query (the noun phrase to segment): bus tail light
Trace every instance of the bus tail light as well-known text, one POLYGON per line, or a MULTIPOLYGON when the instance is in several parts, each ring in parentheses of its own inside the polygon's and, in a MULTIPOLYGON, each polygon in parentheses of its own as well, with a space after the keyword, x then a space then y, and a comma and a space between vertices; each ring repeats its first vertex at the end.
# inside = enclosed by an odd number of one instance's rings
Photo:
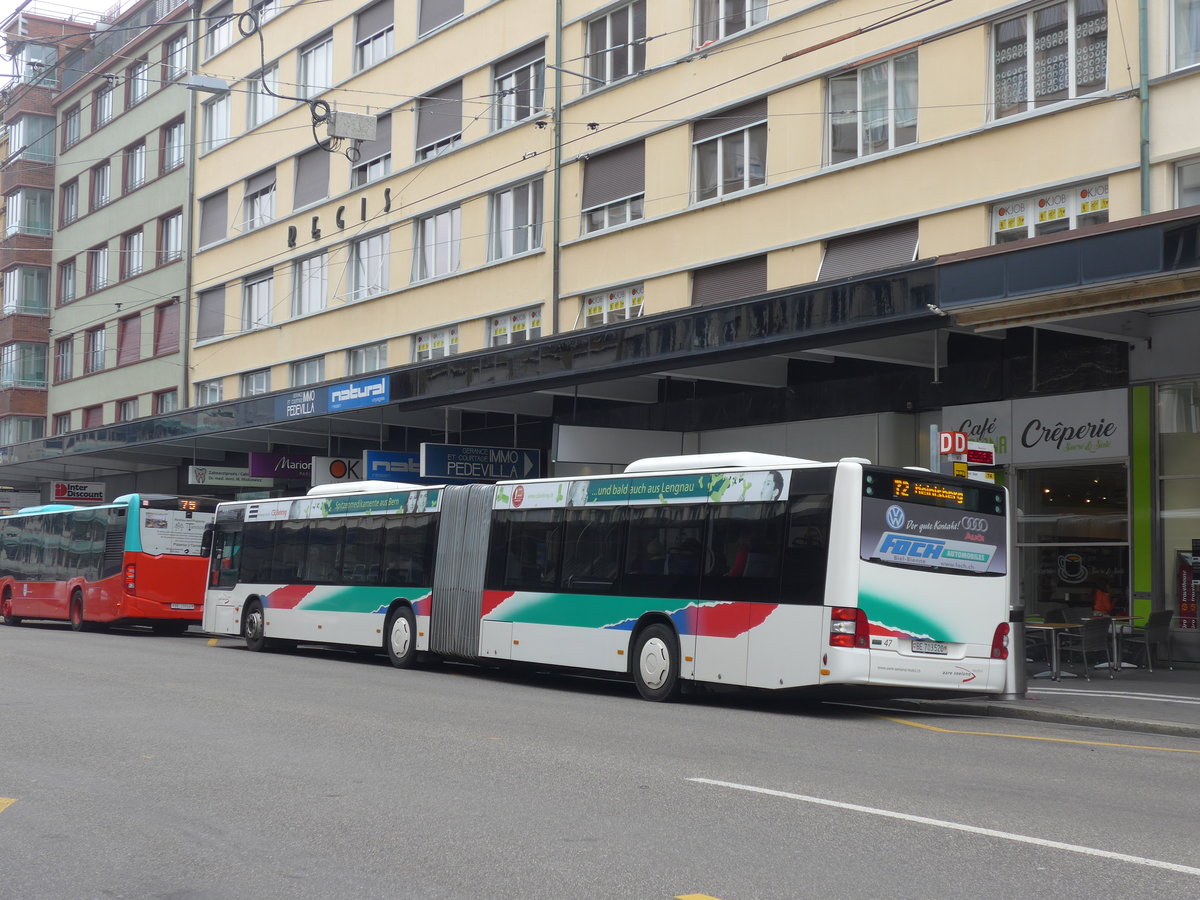
POLYGON ((829 639, 829 646, 865 648, 869 648, 869 624, 865 613, 862 609, 841 607, 833 607, 831 611, 831 623, 829 639))
POLYGON ((1003 660, 1008 659, 1009 651, 1009 639, 1010 627, 1007 622, 1002 622, 997 627, 994 633, 991 652, 991 658, 1003 660))
POLYGON ((125 568, 125 589, 127 593, 136 593, 136 565, 132 564, 128 564, 125 568))

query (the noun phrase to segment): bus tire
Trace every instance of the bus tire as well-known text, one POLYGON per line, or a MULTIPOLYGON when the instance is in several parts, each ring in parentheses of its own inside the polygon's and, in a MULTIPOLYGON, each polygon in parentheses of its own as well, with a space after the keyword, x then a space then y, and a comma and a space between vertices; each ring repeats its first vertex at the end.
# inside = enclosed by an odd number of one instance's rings
POLYGON ((256 652, 267 650, 267 640, 265 636, 265 616, 261 600, 252 600, 246 606, 243 621, 243 635, 245 639, 247 649, 256 652))
POLYGON ((0 615, 4 624, 10 626, 16 626, 21 624, 22 618, 12 615, 11 589, 6 589, 2 599, 0 599, 0 615))
POLYGON ((385 629, 385 641, 389 659, 394 667, 405 669, 414 668, 417 662, 415 618, 411 609, 405 606, 397 606, 389 615, 385 629))
POLYGON ((632 662, 633 673, 638 692, 644 699, 657 702, 674 700, 681 694, 679 643, 674 631, 665 624, 654 622, 639 632, 635 640, 635 649, 632 662))
POLYGON ((81 632, 88 629, 84 620, 84 604, 82 592, 78 588, 72 591, 69 608, 69 619, 71 630, 77 632, 81 632))

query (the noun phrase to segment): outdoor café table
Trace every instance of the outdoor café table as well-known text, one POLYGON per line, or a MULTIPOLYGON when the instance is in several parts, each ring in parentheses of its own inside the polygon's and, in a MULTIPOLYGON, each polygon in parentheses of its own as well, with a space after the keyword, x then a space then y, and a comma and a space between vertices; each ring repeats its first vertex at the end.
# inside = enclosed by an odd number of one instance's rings
POLYGON ((1120 674, 1121 668, 1138 668, 1133 663, 1124 663, 1121 658, 1120 645, 1120 636, 1122 629, 1131 626, 1135 617, 1131 615, 1116 615, 1109 617, 1111 621, 1110 633, 1112 648, 1112 658, 1114 666, 1114 674, 1120 674))
MULTIPOLYGON (((1060 668, 1058 637, 1059 632, 1066 630, 1080 628, 1082 623, 1036 623, 1027 621, 1025 625, 1026 631, 1042 631, 1047 632, 1047 637, 1050 648, 1050 670, 1034 674, 1034 678, 1044 678, 1048 677, 1056 681, 1061 680, 1062 674, 1060 668)), ((1068 677, 1077 677, 1072 673, 1066 673, 1068 677)))

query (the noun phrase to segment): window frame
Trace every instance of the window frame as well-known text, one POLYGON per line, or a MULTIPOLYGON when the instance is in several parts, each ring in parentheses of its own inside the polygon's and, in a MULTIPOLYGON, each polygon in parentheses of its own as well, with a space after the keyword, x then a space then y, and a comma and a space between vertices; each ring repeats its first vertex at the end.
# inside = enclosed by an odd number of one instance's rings
POLYGON ((584 33, 587 78, 584 82, 584 92, 591 92, 644 71, 646 66, 646 0, 634 0, 604 14, 590 19, 585 26, 584 33), (614 44, 614 27, 621 16, 626 19, 622 26, 626 39, 614 44), (624 74, 614 75, 614 61, 624 51, 624 74), (600 25, 604 29, 602 39, 598 32, 600 25))
POLYGON ((74 333, 65 337, 57 338, 54 344, 53 379, 54 384, 65 382, 74 378, 74 333))
POLYGON ((60 227, 64 227, 78 220, 79 216, 79 178, 74 178, 60 185, 60 208, 59 212, 60 222, 60 227))
POLYGON ((112 202, 111 185, 111 161, 106 159, 90 169, 91 179, 89 195, 91 203, 90 211, 95 211, 103 208, 112 202))
POLYGON ((457 325, 453 325, 413 334, 413 362, 420 362, 444 358, 458 353, 459 341, 459 330, 457 325))
POLYGON ((768 21, 768 0, 697 0, 694 8, 695 16, 695 47, 699 48, 719 42, 750 30, 763 24, 768 21), (717 4, 716 15, 709 15, 704 8, 708 4, 717 4), (740 17, 745 23, 740 27, 734 28, 729 27, 740 17), (741 8, 738 12, 729 12, 735 4, 741 8))
POLYGON ((62 261, 58 264, 56 273, 57 283, 57 306, 64 306, 74 301, 78 297, 77 288, 77 264, 75 256, 62 261))
POLYGON ((147 180, 147 167, 148 151, 145 139, 141 139, 125 148, 122 154, 123 166, 123 179, 124 193, 129 193, 145 185, 147 180))
POLYGON ((346 354, 346 371, 348 376, 360 376, 387 369, 387 358, 388 344, 386 340, 347 349, 346 354))
POLYGON ((644 313, 644 283, 639 283, 581 296, 581 314, 585 328, 602 327, 607 325, 638 318, 644 313))
POLYGON ((127 95, 126 102, 127 108, 132 107, 146 100, 151 92, 151 84, 150 79, 151 65, 145 56, 130 65, 126 71, 127 95))
POLYGON ((239 380, 240 396, 244 398, 270 393, 271 389, 270 382, 271 368, 263 368, 239 374, 239 380))
POLYGON ((77 103, 63 112, 62 123, 63 132, 62 139, 62 149, 66 150, 78 143, 82 137, 81 126, 81 106, 77 103))
POLYGON ((210 11, 205 18, 209 19, 209 26, 205 33, 204 40, 204 57, 206 61, 231 46, 234 42, 233 33, 233 17, 232 2, 227 2, 219 5, 210 11))
POLYGON ((543 47, 543 55, 539 59, 523 62, 515 67, 501 71, 498 65, 494 67, 492 75, 493 92, 495 97, 492 130, 499 131, 535 117, 542 112, 545 90, 545 56, 543 47), (524 98, 527 102, 517 102, 524 98))
POLYGON ((84 357, 83 374, 88 375, 100 372, 105 370, 106 342, 106 325, 101 325, 84 331, 84 357))
POLYGON ((110 83, 99 88, 94 92, 92 101, 93 109, 93 130, 98 130, 113 120, 113 99, 115 92, 115 86, 110 83))
POLYGON ((269 327, 272 319, 274 284, 274 274, 273 269, 247 276, 242 282, 241 332, 247 332, 269 327))
POLYGON ((186 124, 183 117, 163 125, 160 131, 160 173, 165 174, 183 166, 186 161, 186 124))
POLYGON ((162 79, 164 83, 172 82, 181 78, 188 73, 188 65, 187 52, 189 43, 186 31, 172 36, 162 43, 162 79))
POLYGON ((279 100, 277 96, 279 89, 279 64, 275 63, 262 69, 249 80, 247 99, 247 129, 251 130, 263 124, 279 114, 279 100))
POLYGON ((354 302, 385 294, 389 291, 390 230, 384 229, 354 240, 351 244, 350 261, 350 288, 349 299, 354 302), (371 251, 365 258, 363 254, 364 249, 371 251))
POLYGON ((108 258, 109 252, 107 243, 87 249, 86 293, 90 294, 103 290, 109 286, 108 274, 109 264, 108 258))
POLYGON ((224 94, 202 103, 202 118, 204 138, 201 153, 206 154, 214 151, 232 140, 231 100, 229 94, 224 94))
POLYGON ((176 210, 158 218, 157 264, 161 265, 183 259, 183 215, 182 210, 176 210), (171 247, 171 238, 174 238, 174 248, 171 247))
POLYGON ((325 250, 302 258, 295 261, 292 266, 293 283, 291 313, 293 318, 316 314, 328 308, 328 258, 325 250), (317 295, 311 294, 314 282, 317 286, 317 295), (317 271, 309 271, 309 265, 317 265, 317 271))
POLYGON ((518 311, 490 317, 488 332, 489 347, 507 346, 540 338, 542 327, 542 306, 538 305, 518 311))
POLYGON ((297 61, 297 95, 307 100, 313 99, 332 87, 333 79, 333 65, 334 59, 332 34, 328 33, 310 42, 299 50, 297 61), (321 77, 329 83, 317 83, 316 77, 321 77), (316 56, 321 50, 321 57, 316 56))
POLYGON ((195 406, 206 406, 224 401, 224 378, 216 378, 194 383, 193 390, 195 406))
MULTIPOLYGON (((1095 54, 1103 59, 1103 77, 1099 85, 1080 92, 1078 83, 1080 54, 1078 40, 1080 27, 1077 14, 1079 0, 1055 0, 1028 8, 1019 13, 994 20, 991 25, 989 39, 989 87, 991 120, 996 121, 1056 104, 1103 92, 1108 89, 1109 77, 1107 58, 1109 35, 1107 2, 1103 14, 1104 47, 1095 54), (1066 66, 1066 95, 1043 100, 1037 94, 1037 84, 1039 41, 1037 30, 1037 15, 1060 5, 1066 5, 1067 11, 1064 29, 1067 39, 1064 57, 1066 66), (1020 74, 1025 93, 1024 100, 1013 100, 1002 107, 998 67, 1022 57, 1025 62, 1020 74), (1015 53, 1016 42, 1005 42, 1001 47, 1001 30, 1004 26, 1022 19, 1023 43, 1020 54, 1015 53)), ((1048 72, 1053 70, 1050 59, 1041 61, 1041 69, 1048 72)), ((1090 37, 1098 32, 1093 31, 1083 37, 1090 37)))
POLYGON ((543 178, 539 177, 494 191, 490 194, 489 211, 489 261, 499 261, 543 249, 544 185, 543 178), (524 207, 524 222, 519 221, 520 206, 524 207), (518 243, 523 243, 524 247, 518 248, 518 243), (519 193, 524 191, 523 200, 519 193))
POLYGON ((920 60, 918 50, 913 49, 828 76, 826 87, 827 116, 824 136, 828 165, 835 165, 874 156, 901 148, 920 144, 918 102, 920 60), (869 125, 878 130, 880 126, 875 119, 868 121, 869 110, 864 99, 864 77, 886 66, 886 94, 883 107, 875 106, 871 109, 884 109, 886 116, 887 144, 882 147, 877 146, 879 142, 874 140, 868 149, 864 137, 869 125), (911 59, 912 73, 912 107, 900 107, 898 98, 899 82, 897 76, 897 64, 904 62, 906 66, 911 59), (847 127, 852 117, 855 137, 855 150, 851 155, 834 156, 845 152, 835 148, 835 126, 847 127), (847 83, 852 78, 855 89, 854 107, 849 110, 835 108, 835 95, 838 83, 847 83), (911 110, 911 125, 899 122, 905 110, 911 110), (897 136, 901 129, 906 137, 911 131, 911 137, 905 140, 897 136))
POLYGON ((768 137, 767 119, 765 115, 761 121, 742 126, 692 143, 693 181, 693 202, 700 203, 722 199, 766 184, 768 137), (727 145, 735 135, 740 135, 743 158, 746 162, 742 168, 741 186, 728 187, 729 180, 723 177, 726 166, 727 145), (712 167, 716 180, 711 187, 701 185, 700 181, 703 168, 701 155, 706 155, 711 147, 715 150, 712 167), (762 162, 762 176, 758 181, 753 180, 753 160, 754 138, 761 134, 762 162))
POLYGON ((454 274, 459 271, 461 264, 461 206, 455 206, 415 219, 414 224, 415 231, 412 282, 421 282, 454 274), (446 240, 441 240, 441 231, 444 226, 448 234, 446 240), (440 250, 444 245, 445 253, 440 250))
POLYGON ((144 258, 145 238, 143 229, 139 228, 125 233, 121 236, 120 257, 120 280, 127 280, 143 273, 144 269, 144 258))
POLYGON ((325 355, 321 355, 298 360, 289 363, 289 388, 301 388, 325 382, 325 355))

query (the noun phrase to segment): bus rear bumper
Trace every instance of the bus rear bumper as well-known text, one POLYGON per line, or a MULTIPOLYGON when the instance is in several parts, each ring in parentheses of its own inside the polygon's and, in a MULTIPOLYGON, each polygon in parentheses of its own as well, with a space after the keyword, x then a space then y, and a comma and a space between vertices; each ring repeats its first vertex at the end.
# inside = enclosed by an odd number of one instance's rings
POLYGON ((150 621, 183 621, 200 624, 203 613, 203 604, 166 600, 159 600, 135 596, 128 596, 118 603, 117 618, 150 621))
POLYGON ((1005 683, 1005 665, 1003 660, 979 657, 927 657, 858 649, 847 649, 829 653, 822 677, 823 684, 844 684, 992 693, 1004 691, 1005 683))

